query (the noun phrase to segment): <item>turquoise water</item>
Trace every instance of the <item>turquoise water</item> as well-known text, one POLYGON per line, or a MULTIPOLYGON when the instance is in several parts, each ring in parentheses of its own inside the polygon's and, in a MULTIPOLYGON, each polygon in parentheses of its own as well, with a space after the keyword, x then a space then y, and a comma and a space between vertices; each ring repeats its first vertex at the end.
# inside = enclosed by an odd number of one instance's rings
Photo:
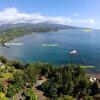
POLYGON ((23 45, 18 46, 14 45, 9 47, 11 48, 2 47, 1 45, 0 50, 0 55, 2 55, 6 57, 11 59, 15 59, 20 60, 24 62, 38 62, 38 61, 51 63, 58 64, 76 63, 80 63, 84 65, 95 65, 96 67, 96 69, 100 69, 100 31, 96 30, 93 30, 93 32, 85 32, 81 29, 77 29, 73 30, 63 30, 56 32, 39 33, 35 33, 19 38, 16 39, 10 42, 19 43, 23 43, 23 45), (76 49, 77 50, 79 54, 77 55, 71 55, 70 56, 69 51, 74 50, 72 49, 76 49))

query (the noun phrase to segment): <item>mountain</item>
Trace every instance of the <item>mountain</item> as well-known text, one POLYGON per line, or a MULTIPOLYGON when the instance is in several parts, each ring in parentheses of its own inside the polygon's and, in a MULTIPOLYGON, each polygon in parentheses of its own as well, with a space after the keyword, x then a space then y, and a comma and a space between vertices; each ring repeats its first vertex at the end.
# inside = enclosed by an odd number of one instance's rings
POLYGON ((20 28, 33 29, 41 29, 39 28, 44 29, 51 29, 55 30, 68 29, 74 29, 79 27, 65 25, 58 24, 48 23, 38 23, 34 24, 26 23, 22 23, 20 24, 4 24, 0 25, 0 31, 10 29, 16 28, 20 28))
POLYGON ((29 34, 33 32, 38 32, 36 33, 41 32, 43 33, 46 32, 56 31, 64 29, 75 29, 79 27, 77 27, 71 26, 58 24, 48 23, 40 23, 34 24, 26 23, 28 24, 22 23, 24 24, 4 24, 0 26, 0 43, 3 44, 6 42, 10 41, 16 38, 18 38, 27 34, 29 34))

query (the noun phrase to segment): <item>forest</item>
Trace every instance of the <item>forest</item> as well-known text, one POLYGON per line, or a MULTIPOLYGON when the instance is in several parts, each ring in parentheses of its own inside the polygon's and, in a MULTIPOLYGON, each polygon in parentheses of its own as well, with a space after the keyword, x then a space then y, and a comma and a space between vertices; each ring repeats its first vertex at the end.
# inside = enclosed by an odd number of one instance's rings
POLYGON ((40 81, 42 76, 46 78, 45 82, 44 82, 40 85, 36 86, 37 89, 43 91, 44 95, 46 96, 46 100, 79 100, 82 98, 85 100, 93 100, 93 95, 97 94, 96 93, 97 88, 98 88, 96 83, 94 83, 90 82, 89 77, 84 68, 83 70, 80 66, 81 65, 73 64, 69 64, 61 66, 53 65, 54 64, 40 63, 29 63, 25 64, 20 62, 20 61, 9 60, 1 56, 0 59, 0 100, 11 100, 15 95, 23 90, 24 90, 21 94, 21 95, 24 99, 25 100, 38 100, 38 96, 37 96, 32 88, 34 86, 35 86, 38 79, 38 77, 40 81))

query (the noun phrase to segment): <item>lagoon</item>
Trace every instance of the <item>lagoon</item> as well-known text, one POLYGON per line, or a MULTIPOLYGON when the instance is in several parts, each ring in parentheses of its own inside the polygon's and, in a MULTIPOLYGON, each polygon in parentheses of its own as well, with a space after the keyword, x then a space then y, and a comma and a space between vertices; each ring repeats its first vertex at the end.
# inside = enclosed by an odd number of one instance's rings
POLYGON ((11 47, 9 48, 5 48, 7 47, 0 46, 0 55, 4 56, 8 58, 13 59, 20 60, 27 63, 28 62, 44 62, 58 64, 59 64, 78 63, 84 65, 92 66, 96 66, 96 70, 100 70, 100 31, 98 30, 94 30, 90 32, 86 32, 81 29, 75 29, 71 30, 61 30, 57 32, 36 33, 32 33, 32 34, 21 37, 13 40, 8 43, 9 44, 14 44, 12 45, 8 45, 11 47), (77 55, 72 55, 68 53, 72 50, 77 50, 79 54, 77 55), (23 44, 21 45, 15 45, 17 44, 23 44))

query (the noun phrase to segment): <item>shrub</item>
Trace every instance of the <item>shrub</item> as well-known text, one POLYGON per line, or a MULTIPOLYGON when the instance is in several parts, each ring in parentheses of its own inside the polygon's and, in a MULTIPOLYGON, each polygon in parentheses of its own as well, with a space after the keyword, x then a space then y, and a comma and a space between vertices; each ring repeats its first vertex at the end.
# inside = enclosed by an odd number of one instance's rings
POLYGON ((34 93, 32 89, 30 88, 26 90, 25 94, 26 100, 28 99, 31 100, 38 100, 36 95, 34 93))

